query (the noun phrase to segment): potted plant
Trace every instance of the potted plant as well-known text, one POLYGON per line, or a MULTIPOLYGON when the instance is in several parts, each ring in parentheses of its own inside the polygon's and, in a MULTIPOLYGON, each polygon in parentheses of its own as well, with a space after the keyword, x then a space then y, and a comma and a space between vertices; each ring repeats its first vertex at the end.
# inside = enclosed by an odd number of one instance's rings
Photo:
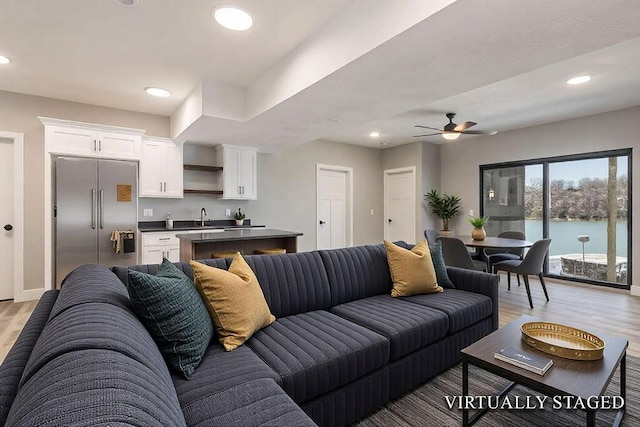
POLYGON ((468 217, 467 219, 469 223, 473 225, 474 229, 472 230, 471 237, 475 240, 481 241, 486 239, 486 232, 484 226, 488 223, 489 217, 468 217))
POLYGON ((449 195, 445 193, 440 194, 434 189, 424 196, 432 209, 432 213, 443 220, 443 228, 440 232, 441 235, 450 235, 453 233, 449 228, 449 220, 459 212, 461 199, 454 195, 449 195))
POLYGON ((238 208, 237 212, 235 212, 234 217, 236 221, 236 225, 241 226, 239 225, 243 225, 245 217, 245 212, 244 214, 241 210, 241 208, 238 208))

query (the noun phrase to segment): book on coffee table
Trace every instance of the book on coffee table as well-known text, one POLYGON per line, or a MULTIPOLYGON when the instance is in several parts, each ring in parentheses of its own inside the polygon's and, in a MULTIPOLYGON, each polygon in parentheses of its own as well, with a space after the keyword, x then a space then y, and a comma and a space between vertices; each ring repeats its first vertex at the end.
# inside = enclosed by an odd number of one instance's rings
POLYGON ((512 347, 507 347, 502 349, 494 354, 495 358, 541 375, 544 375, 553 364, 553 360, 549 358, 544 357, 519 349, 512 347))

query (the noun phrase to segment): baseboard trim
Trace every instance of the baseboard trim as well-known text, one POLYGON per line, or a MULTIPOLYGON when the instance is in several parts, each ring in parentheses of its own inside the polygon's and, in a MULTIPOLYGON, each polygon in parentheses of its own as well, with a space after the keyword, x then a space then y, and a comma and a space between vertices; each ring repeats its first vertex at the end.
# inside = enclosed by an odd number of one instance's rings
POLYGON ((22 290, 14 296, 14 302, 21 302, 40 299, 40 298, 46 289, 42 288, 40 289, 26 290, 22 290))

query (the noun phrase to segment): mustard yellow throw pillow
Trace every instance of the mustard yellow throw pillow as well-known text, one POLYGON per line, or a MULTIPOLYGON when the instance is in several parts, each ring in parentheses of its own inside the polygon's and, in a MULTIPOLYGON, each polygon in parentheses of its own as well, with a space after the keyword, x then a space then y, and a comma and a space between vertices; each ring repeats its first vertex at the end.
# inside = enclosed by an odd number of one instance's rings
POLYGON ((388 262, 393 283, 391 297, 408 296, 418 294, 422 294, 439 292, 443 292, 443 288, 437 284, 437 277, 426 240, 413 247, 410 251, 385 240, 384 243, 386 249, 388 262))
POLYGON ((240 253, 236 253, 228 271, 193 261, 189 262, 194 272, 195 284, 211 316, 220 342, 227 351, 231 351, 244 343, 252 334, 275 321, 275 317, 271 314, 263 293, 255 275, 240 253))

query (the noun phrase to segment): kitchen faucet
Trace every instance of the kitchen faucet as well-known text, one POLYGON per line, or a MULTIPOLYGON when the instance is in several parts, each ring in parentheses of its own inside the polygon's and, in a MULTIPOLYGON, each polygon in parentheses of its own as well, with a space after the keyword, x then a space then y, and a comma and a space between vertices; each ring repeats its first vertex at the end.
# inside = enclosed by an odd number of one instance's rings
POLYGON ((201 215, 200 220, 202 228, 203 227, 205 226, 205 217, 207 214, 205 209, 204 206, 201 210, 201 215))

